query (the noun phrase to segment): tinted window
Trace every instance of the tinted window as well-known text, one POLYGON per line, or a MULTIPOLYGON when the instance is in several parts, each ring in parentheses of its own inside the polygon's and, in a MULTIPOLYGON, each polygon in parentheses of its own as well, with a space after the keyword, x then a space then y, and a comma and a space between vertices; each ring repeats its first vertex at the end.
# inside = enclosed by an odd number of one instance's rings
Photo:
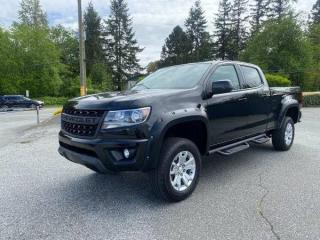
POLYGON ((238 76, 235 67, 232 65, 224 65, 226 66, 221 66, 217 68, 213 74, 211 75, 210 80, 211 82, 215 81, 224 80, 230 80, 232 84, 234 90, 240 89, 240 86, 238 76))
POLYGON ((258 71, 254 68, 245 66, 241 66, 242 71, 244 76, 245 83, 244 84, 244 88, 251 88, 260 86, 262 83, 262 81, 258 71))
POLYGON ((212 64, 204 63, 199 63, 197 64, 191 64, 175 66, 161 69, 150 75, 143 80, 138 83, 132 90, 147 89, 187 89, 196 86, 210 66, 212 64))

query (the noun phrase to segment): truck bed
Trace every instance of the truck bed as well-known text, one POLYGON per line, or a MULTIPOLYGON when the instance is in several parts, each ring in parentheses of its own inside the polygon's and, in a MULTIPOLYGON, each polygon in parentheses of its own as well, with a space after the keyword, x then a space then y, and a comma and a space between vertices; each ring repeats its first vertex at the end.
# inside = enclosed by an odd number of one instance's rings
POLYGON ((292 86, 294 87, 270 87, 270 92, 271 96, 275 96, 292 95, 293 97, 293 98, 297 99, 300 104, 302 104, 303 100, 303 94, 300 87, 296 86, 292 86))

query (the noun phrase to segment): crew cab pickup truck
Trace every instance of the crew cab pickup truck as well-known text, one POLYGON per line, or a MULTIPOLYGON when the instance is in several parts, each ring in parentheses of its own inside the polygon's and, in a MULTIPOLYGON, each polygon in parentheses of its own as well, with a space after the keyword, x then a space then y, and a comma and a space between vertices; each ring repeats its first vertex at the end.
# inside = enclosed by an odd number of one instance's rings
POLYGON ((70 161, 83 165, 99 173, 107 173, 111 171, 140 171, 149 173, 153 188, 157 195, 169 201, 180 201, 188 197, 195 189, 200 175, 202 156, 214 154, 231 155, 247 148, 252 144, 264 144, 271 138, 274 150, 287 151, 293 144, 295 132, 295 124, 300 121, 301 115, 302 94, 299 87, 270 88, 260 68, 251 64, 239 62, 214 61, 181 65, 160 69, 147 77, 130 90, 123 92, 103 93, 72 99, 64 106, 61 118, 61 130, 59 134, 59 153, 70 161))

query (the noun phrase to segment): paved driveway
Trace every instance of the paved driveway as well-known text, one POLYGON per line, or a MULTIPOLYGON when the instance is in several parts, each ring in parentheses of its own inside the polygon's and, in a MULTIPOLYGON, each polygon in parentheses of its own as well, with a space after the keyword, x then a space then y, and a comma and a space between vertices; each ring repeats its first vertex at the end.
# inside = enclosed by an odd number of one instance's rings
POLYGON ((232 156, 224 157, 216 155, 204 160, 202 175, 197 189, 190 198, 180 203, 168 204, 155 198, 150 189, 147 176, 141 173, 122 173, 115 175, 98 175, 83 167, 69 162, 58 155, 57 148, 58 119, 52 120, 40 127, 28 130, 5 146, 0 147, 0 239, 140 239, 261 239, 314 240, 320 238, 320 109, 310 108, 303 110, 303 122, 297 126, 295 144, 289 152, 275 152, 270 143, 258 146, 232 156))

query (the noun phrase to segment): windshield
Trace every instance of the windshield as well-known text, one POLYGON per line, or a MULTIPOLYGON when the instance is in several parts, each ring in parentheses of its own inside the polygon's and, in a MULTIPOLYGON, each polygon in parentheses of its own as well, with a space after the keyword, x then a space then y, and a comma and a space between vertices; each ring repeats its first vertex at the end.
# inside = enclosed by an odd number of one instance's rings
POLYGON ((196 86, 209 67, 211 63, 198 63, 196 64, 191 64, 175 66, 161 69, 150 75, 137 84, 132 90, 149 89, 188 89, 196 86))

